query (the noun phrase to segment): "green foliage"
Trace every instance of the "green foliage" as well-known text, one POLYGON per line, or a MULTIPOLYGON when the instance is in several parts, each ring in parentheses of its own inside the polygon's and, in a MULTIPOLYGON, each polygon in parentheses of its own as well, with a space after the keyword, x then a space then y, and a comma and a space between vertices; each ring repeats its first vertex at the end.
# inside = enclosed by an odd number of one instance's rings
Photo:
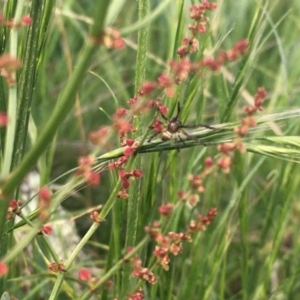
POLYGON ((294 299, 300 298, 299 275, 299 200, 298 167, 300 156, 298 83, 300 74, 298 32, 299 5, 297 0, 291 0, 288 5, 283 1, 218 1, 216 10, 208 13, 207 31, 199 36, 199 50, 189 56, 192 61, 201 61, 205 57, 217 57, 221 50, 231 49, 236 42, 247 38, 249 42, 248 52, 239 59, 223 65, 219 71, 190 72, 185 80, 176 86, 173 97, 168 97, 162 89, 156 95, 169 110, 166 118, 176 115, 177 101, 181 103, 180 119, 185 125, 208 124, 215 129, 199 127, 185 129, 191 139, 184 135, 163 142, 159 134, 150 141, 152 121, 161 115, 154 110, 134 116, 133 123, 137 131, 128 135, 140 144, 121 170, 111 170, 109 166, 123 156, 128 147, 121 144, 116 129, 116 110, 125 107, 129 112, 129 121, 133 114, 128 101, 138 94, 144 81, 155 81, 164 72, 170 71, 169 61, 178 59, 177 51, 183 38, 189 36, 188 25, 192 23, 189 14, 190 1, 35 1, 29 2, 8 0, 2 8, 4 20, 19 19, 28 13, 34 25, 9 28, 1 24, 0 59, 5 52, 20 59, 23 67, 14 73, 16 84, 7 84, 5 76, 0 78, 0 111, 8 113, 9 123, 1 129, 0 270, 4 262, 9 268, 7 275, 0 277, 0 299, 10 299, 14 296, 20 299, 127 299, 141 287, 146 299, 294 299), (219 214, 207 226, 187 237, 177 255, 169 253, 170 263, 158 264, 153 252, 158 244, 146 231, 153 230, 153 222, 159 221, 162 234, 187 232, 191 221, 212 211, 216 207, 219 214), (252 104, 257 88, 263 86, 268 92, 267 100, 262 105, 264 109, 253 115, 257 125, 239 139, 244 149, 230 152, 232 162, 228 170, 217 164, 224 155, 218 146, 237 140, 236 130, 245 116, 243 106, 252 104), (127 46, 122 49, 106 48, 102 33, 109 27, 118 28, 127 46), (195 207, 184 201, 195 193, 191 186, 191 175, 202 174, 201 193, 197 193, 200 200, 195 207), (126 178, 119 171, 142 170, 143 176, 129 179, 128 200, 118 196, 126 178), (23 200, 21 219, 6 220, 10 199, 23 200), (133 276, 132 260, 146 268, 149 280, 156 278, 154 285, 133 276), (38 193, 45 186, 52 191, 50 205, 43 211, 38 193), (89 142, 90 134, 107 125, 108 132, 97 146, 89 142), (84 175, 90 171, 101 174, 101 184, 91 186, 84 175), (96 157, 91 169, 81 170, 88 165, 78 161, 80 157, 96 157), (37 234, 46 223, 55 229, 50 236, 37 234), (167 218, 157 211, 165 204, 174 206, 167 218), (84 280, 77 275, 87 268, 95 280, 84 280), (209 156, 215 165, 206 175, 209 156), (29 183, 37 173, 38 183, 29 183))

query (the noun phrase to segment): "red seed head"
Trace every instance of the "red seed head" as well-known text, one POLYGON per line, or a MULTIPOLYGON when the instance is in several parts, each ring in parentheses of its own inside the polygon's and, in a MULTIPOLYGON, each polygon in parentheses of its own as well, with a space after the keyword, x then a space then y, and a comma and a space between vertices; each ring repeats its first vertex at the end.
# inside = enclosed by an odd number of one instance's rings
POLYGON ((8 267, 6 263, 0 261, 0 277, 5 276, 8 272, 9 271, 8 267))
POLYGON ((137 169, 135 171, 134 169, 132 173, 135 178, 141 178, 143 175, 142 171, 137 169))
POLYGON ((42 227, 42 233, 44 233, 46 235, 51 235, 53 231, 53 228, 52 227, 48 225, 49 226, 46 225, 42 227))
POLYGON ((87 269, 83 268, 79 270, 79 274, 78 275, 79 279, 83 281, 87 281, 91 279, 92 275, 90 271, 87 269))
POLYGON ((8 117, 6 113, 2 112, 0 112, 0 128, 3 127, 5 127, 8 123, 8 117))
POLYGON ((24 25, 30 25, 32 22, 32 18, 29 16, 23 16, 21 19, 21 23, 24 25))

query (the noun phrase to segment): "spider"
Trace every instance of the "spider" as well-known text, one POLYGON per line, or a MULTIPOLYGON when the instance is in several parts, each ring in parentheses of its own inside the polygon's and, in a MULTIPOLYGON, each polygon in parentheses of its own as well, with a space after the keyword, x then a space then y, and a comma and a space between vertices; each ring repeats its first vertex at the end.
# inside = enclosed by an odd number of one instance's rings
POLYGON ((177 138, 184 144, 185 144, 183 139, 181 138, 179 134, 181 133, 187 137, 187 139, 191 139, 199 141, 198 140, 198 139, 192 136, 185 131, 184 128, 192 128, 203 127, 214 130, 215 128, 205 124, 191 125, 184 125, 179 119, 179 117, 181 110, 180 102, 178 100, 177 107, 177 113, 173 118, 169 119, 160 111, 161 116, 167 123, 166 129, 158 132, 156 132, 148 139, 148 143, 149 142, 155 137, 160 134, 161 134, 161 139, 162 141, 166 141, 171 140, 174 136, 175 134, 175 142, 177 142, 177 138))

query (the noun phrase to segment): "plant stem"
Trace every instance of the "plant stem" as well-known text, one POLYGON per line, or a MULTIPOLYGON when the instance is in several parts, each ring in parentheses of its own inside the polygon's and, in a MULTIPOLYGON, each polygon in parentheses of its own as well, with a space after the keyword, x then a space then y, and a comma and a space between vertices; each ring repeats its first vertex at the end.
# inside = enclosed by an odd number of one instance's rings
MULTIPOLYGON (((4 148, 4 155, 0 178, 2 179, 9 174, 11 166, 15 136, 15 133, 17 121, 16 115, 17 109, 17 90, 16 75, 16 71, 14 71, 11 76, 15 83, 9 85, 8 98, 8 109, 7 114, 9 118, 9 121, 7 126, 6 137, 4 148)), ((17 26, 13 26, 11 30, 10 37, 10 56, 13 58, 17 58, 18 52, 18 35, 19 29, 17 26)), ((18 3, 14 19, 14 23, 17 24, 20 20, 23 7, 25 1, 23 0, 17 2, 18 3)))
MULTIPOLYGON (((2 196, 0 200, 0 235, 2 237, 7 209, 9 204, 8 200, 10 195, 22 180, 28 171, 32 168, 39 157, 44 151, 52 140, 61 124, 72 108, 74 104, 78 88, 82 82, 93 56, 93 53, 97 50, 99 46, 95 41, 98 41, 103 29, 106 14, 110 1, 106 0, 105 1, 101 1, 95 9, 96 11, 94 20, 96 20, 91 31, 92 37, 88 38, 82 52, 78 63, 71 77, 61 95, 49 119, 49 120, 40 134, 35 144, 25 156, 21 163, 4 183, 1 189, 2 191, 2 196)), ((3 172, 3 174, 7 174, 7 167, 3 172)))
MULTIPOLYGON (((141 199, 140 195, 141 191, 141 184, 142 180, 137 180, 132 183, 130 190, 127 209, 127 222, 125 248, 127 248, 131 246, 135 246, 138 228, 138 219, 141 199)), ((147 54, 147 48, 148 26, 139 30, 138 37, 138 47, 136 63, 135 88, 135 94, 137 95, 138 91, 145 79, 146 68, 147 54)), ((126 264, 124 267, 124 272, 122 277, 122 281, 121 294, 120 299, 123 299, 128 292, 130 288, 131 275, 132 269, 130 265, 126 264)), ((145 18, 149 12, 149 0, 139 0, 139 21, 145 18)), ((141 156, 138 156, 133 162, 133 169, 141 169, 141 156)), ((139 128, 136 135, 143 134, 139 128)), ((137 120, 137 122, 141 122, 143 120, 137 120)))

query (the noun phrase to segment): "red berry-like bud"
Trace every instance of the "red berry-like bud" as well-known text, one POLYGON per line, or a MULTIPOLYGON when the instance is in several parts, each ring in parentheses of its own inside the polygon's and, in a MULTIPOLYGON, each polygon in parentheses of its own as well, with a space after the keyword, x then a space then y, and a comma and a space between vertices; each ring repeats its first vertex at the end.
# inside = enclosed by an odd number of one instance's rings
POLYGON ((44 233, 46 235, 51 235, 53 231, 53 228, 50 226, 46 226, 46 225, 42 227, 42 233, 44 233))
POLYGON ((91 273, 88 269, 82 268, 83 269, 79 270, 79 272, 78 276, 80 280, 85 281, 89 281, 87 280, 91 279, 92 275, 91 273))
POLYGON ((140 170, 133 170, 133 172, 132 172, 134 177, 137 178, 141 178, 143 175, 142 171, 140 170))
POLYGON ((0 112, 0 128, 6 126, 8 122, 8 118, 6 113, 0 112))
POLYGON ((205 160, 205 167, 207 168, 212 166, 213 164, 213 159, 211 157, 207 157, 205 160))
POLYGON ((126 143, 127 146, 131 147, 134 143, 135 142, 134 139, 126 139, 125 143, 126 143))
POLYGON ((8 269, 9 270, 7 265, 6 264, 6 263, 0 261, 0 277, 4 276, 8 273, 8 269))
POLYGON ((126 190, 127 189, 130 187, 130 181, 126 179, 125 179, 123 180, 122 180, 121 184, 122 188, 126 190))
POLYGON ((23 16, 21 19, 21 23, 24 25, 30 25, 32 22, 32 18, 29 16, 23 16))
POLYGON ((99 185, 100 181, 100 174, 96 172, 92 171, 88 173, 87 178, 88 183, 94 186, 99 185))
POLYGON ((108 166, 109 169, 112 170, 116 168, 115 164, 114 163, 110 163, 108 166))
POLYGON ((174 205, 170 203, 166 203, 168 204, 161 205, 158 210, 159 210, 159 213, 164 216, 169 216, 174 207, 174 205))
POLYGON ((120 170, 122 171, 119 171, 119 177, 123 179, 123 178, 127 178, 128 177, 128 173, 124 170, 120 170))
POLYGON ((134 149, 130 147, 126 147, 123 153, 125 156, 132 156, 134 153, 134 149))
POLYGON ((42 200, 46 201, 50 199, 52 195, 51 191, 46 187, 42 187, 39 192, 39 196, 40 200, 42 200))

